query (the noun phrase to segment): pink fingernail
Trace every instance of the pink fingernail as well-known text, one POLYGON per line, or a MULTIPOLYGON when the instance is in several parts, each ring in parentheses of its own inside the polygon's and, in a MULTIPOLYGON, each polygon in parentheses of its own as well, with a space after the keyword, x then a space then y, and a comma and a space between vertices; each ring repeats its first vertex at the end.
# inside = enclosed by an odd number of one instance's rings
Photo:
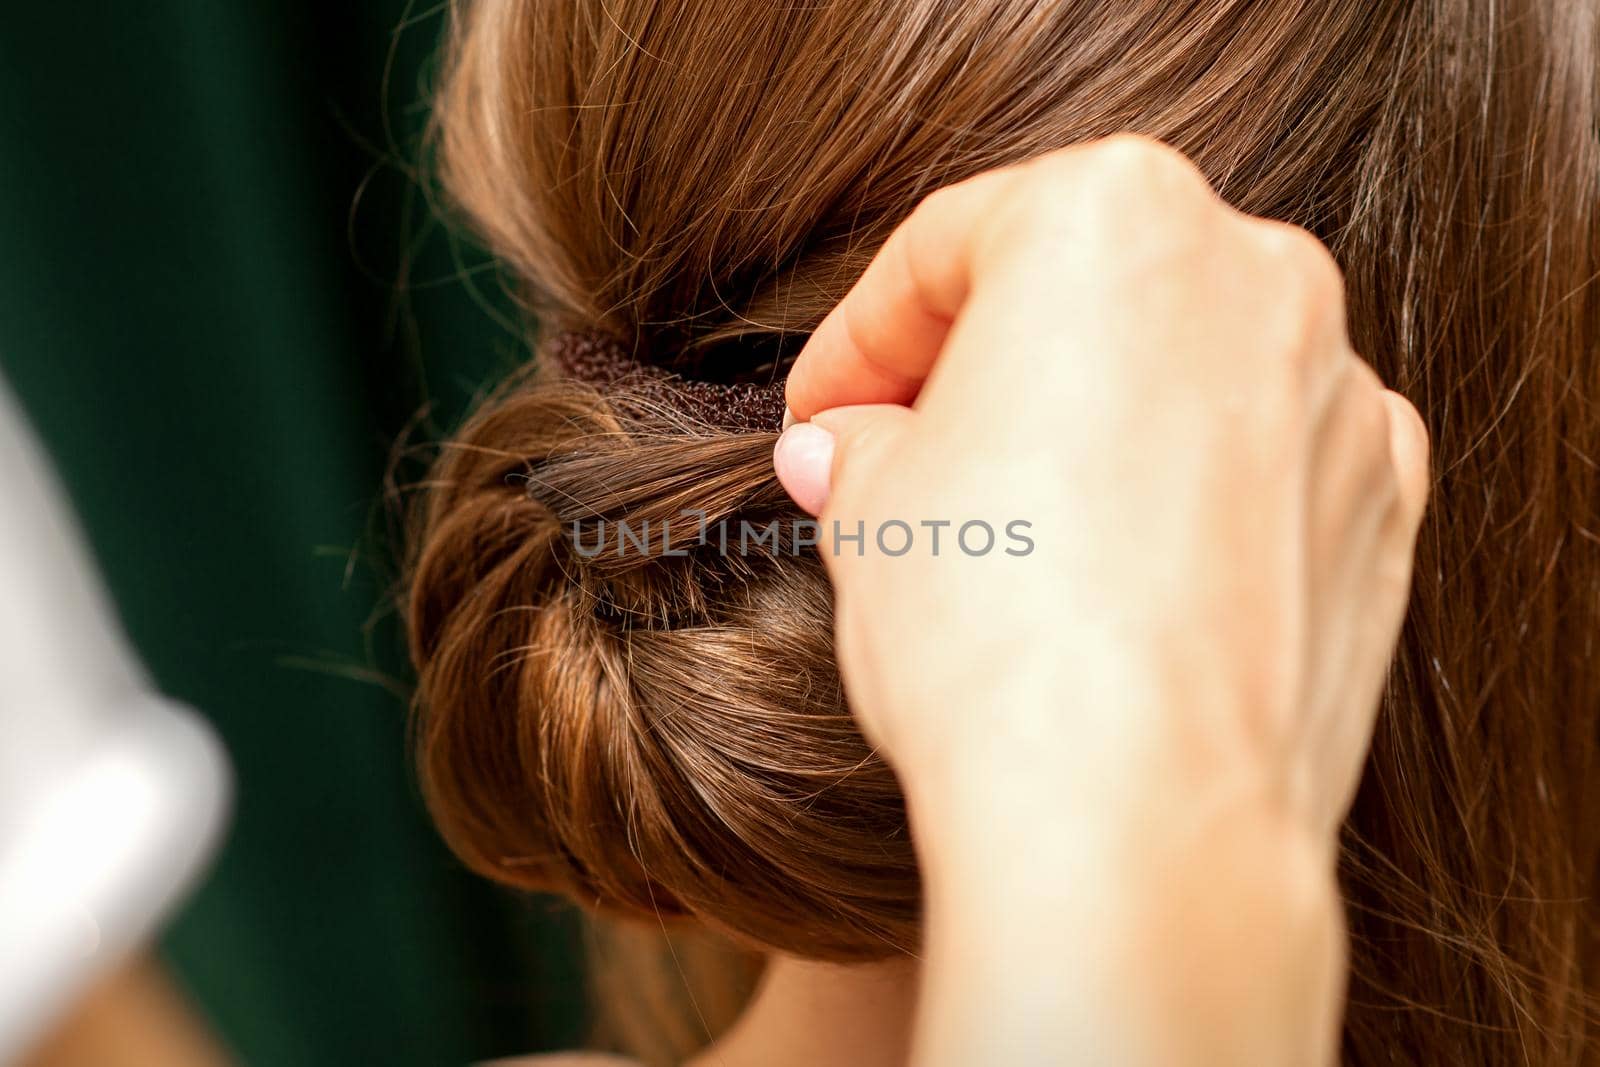
POLYGON ((817 515, 828 500, 835 441, 833 434, 812 423, 796 423, 781 433, 774 450, 774 467, 780 483, 799 506, 812 515, 817 515))

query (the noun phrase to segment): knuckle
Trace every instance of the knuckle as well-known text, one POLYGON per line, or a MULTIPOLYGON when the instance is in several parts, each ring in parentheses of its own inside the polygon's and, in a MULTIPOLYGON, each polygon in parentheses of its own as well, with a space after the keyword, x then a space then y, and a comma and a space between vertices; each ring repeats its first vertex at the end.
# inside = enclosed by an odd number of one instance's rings
POLYGON ((1102 144, 1091 170, 1092 203, 1100 233, 1134 261, 1144 265, 1188 258, 1202 253, 1211 238, 1221 205, 1196 167, 1178 151, 1151 139, 1132 135, 1120 135, 1102 144))
POLYGON ((1343 307, 1345 290, 1343 274, 1331 252, 1324 243, 1307 230, 1292 224, 1255 219, 1259 241, 1275 274, 1291 292, 1307 303, 1343 307))
POLYGON ((1337 404, 1338 415, 1345 421, 1345 432, 1338 435, 1352 454, 1346 458, 1357 463, 1366 473, 1370 491, 1377 503, 1388 504, 1398 497, 1398 485, 1393 475, 1390 439, 1390 419, 1383 389, 1374 371, 1359 357, 1349 353, 1343 361, 1342 403, 1337 404))
POLYGON ((1404 432, 1415 445, 1424 464, 1428 460, 1432 444, 1428 427, 1420 412, 1407 396, 1397 391, 1385 389, 1384 398, 1392 413, 1397 413, 1404 425, 1404 432))
POLYGON ((1194 163, 1177 150, 1152 138, 1131 134, 1119 134, 1096 143, 1085 151, 1085 167, 1090 176, 1089 181, 1109 195, 1167 208, 1197 205, 1210 202, 1213 198, 1209 185, 1194 163))
POLYGON ((1298 370, 1297 382, 1303 389, 1347 370, 1346 361, 1356 364, 1375 380, 1372 370, 1350 350, 1346 327, 1344 278, 1335 260, 1324 244, 1301 227, 1254 218, 1246 223, 1261 255, 1256 265, 1268 313, 1260 321, 1272 348, 1298 370))
POLYGON ((1175 178, 1191 178, 1203 183, 1198 171, 1183 153, 1163 142, 1148 136, 1132 133, 1118 133, 1092 143, 1085 148, 1085 157, 1093 159, 1099 168, 1129 180, 1139 180, 1156 177, 1175 178))
POLYGON ((1099 250, 1101 259, 1147 261, 1180 258, 1201 248, 1223 206, 1195 165, 1179 151, 1151 138, 1133 134, 1122 134, 1038 156, 1019 169, 1013 195, 1007 200, 1005 231, 1010 239, 1059 249, 1066 243, 1084 253, 1088 244, 1099 250))
MULTIPOLYGON (((1381 462, 1387 470, 1390 451, 1390 419, 1386 403, 1383 399, 1379 388, 1364 386, 1361 389, 1362 395, 1358 404, 1358 431, 1375 459, 1381 462)), ((1363 367, 1360 360, 1355 360, 1363 367)))
POLYGON ((1156 197, 1166 200, 1212 200, 1210 186, 1194 163, 1180 151, 1154 138, 1132 133, 1121 133, 1033 157, 1021 170, 1028 185, 1053 191, 1060 200, 1063 189, 1069 189, 1077 197, 1109 196, 1126 201, 1156 197))

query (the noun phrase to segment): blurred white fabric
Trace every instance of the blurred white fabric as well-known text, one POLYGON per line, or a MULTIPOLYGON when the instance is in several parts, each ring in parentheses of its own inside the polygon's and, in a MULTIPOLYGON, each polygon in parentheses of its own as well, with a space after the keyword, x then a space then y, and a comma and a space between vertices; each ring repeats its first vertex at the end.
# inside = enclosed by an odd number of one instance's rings
POLYGON ((87 983, 148 936, 201 870, 221 833, 230 789, 229 765, 217 739, 199 717, 157 695, 123 635, 60 490, 9 389, 0 380, 0 1064, 10 1063, 61 1014, 87 983))

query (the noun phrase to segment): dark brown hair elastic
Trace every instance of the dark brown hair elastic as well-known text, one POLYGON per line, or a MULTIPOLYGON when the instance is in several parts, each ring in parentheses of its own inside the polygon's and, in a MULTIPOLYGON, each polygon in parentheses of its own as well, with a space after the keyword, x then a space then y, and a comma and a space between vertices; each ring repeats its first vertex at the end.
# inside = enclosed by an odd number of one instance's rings
POLYGON ((549 364, 563 376, 591 386, 604 393, 625 384, 633 397, 666 406, 695 422, 719 430, 738 433, 778 432, 781 428, 785 404, 783 379, 763 384, 739 383, 728 384, 689 379, 664 368, 635 359, 618 339, 598 330, 567 330, 554 335, 541 348, 549 364))

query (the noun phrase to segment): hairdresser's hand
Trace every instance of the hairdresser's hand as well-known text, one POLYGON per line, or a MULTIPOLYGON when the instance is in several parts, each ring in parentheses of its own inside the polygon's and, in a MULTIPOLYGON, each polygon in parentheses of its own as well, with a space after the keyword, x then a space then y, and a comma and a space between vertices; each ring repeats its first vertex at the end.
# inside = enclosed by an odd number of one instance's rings
MULTIPOLYGON (((936 192, 896 231, 849 295, 819 327, 789 377, 788 406, 801 421, 780 440, 776 467, 792 494, 824 519, 824 552, 836 589, 838 658, 861 725, 902 775, 929 878, 930 915, 962 892, 942 865, 1017 871, 1014 852, 1052 850, 1050 833, 1075 841, 1076 858, 1055 857, 1062 905, 1071 909, 1093 881, 1185 883, 1180 865, 1244 850, 1228 877, 1267 887, 1250 867, 1307 869, 1330 886, 1334 837, 1358 780, 1408 594, 1414 542, 1427 491, 1427 440, 1418 414, 1350 349, 1339 272, 1323 247, 1303 231, 1232 211, 1178 153, 1127 136, 1062 151, 936 192), (998 533, 987 554, 966 555, 955 534, 976 519, 998 533), (1254 853, 1225 827, 1253 826, 1282 850, 1254 853), (866 550, 829 544, 832 522, 851 532, 864 520, 866 550), (890 550, 915 533, 910 552, 891 558, 874 542, 885 522, 890 550), (930 522, 948 521, 933 555, 930 522)), ((1291 1050, 1296 1063, 1326 1052, 1328 988, 1339 987, 1320 933, 1302 980, 1321 992, 1282 1007, 1322 1043, 1291 1050)), ((1220 1038, 1230 1057, 1281 1048, 1282 1034, 1220 1038)), ((1270 996, 1290 995, 1296 978, 1272 971, 1270 996)), ((987 537, 975 526, 966 543, 977 550, 987 537)))

